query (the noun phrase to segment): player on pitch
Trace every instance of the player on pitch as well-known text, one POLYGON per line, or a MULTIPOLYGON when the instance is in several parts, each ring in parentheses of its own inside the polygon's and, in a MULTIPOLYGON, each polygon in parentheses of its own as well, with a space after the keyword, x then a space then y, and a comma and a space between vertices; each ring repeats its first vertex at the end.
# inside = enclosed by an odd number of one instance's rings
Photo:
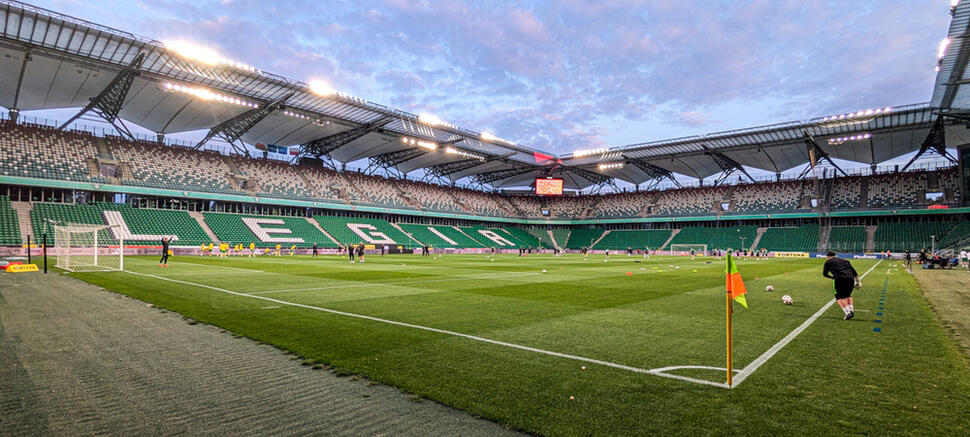
POLYGON ((838 258, 836 253, 829 250, 826 254, 827 259, 823 266, 823 276, 834 280, 835 298, 845 315, 843 320, 848 320, 854 318, 854 311, 853 300, 851 296, 853 288, 861 288, 861 281, 857 272, 848 260, 838 258))

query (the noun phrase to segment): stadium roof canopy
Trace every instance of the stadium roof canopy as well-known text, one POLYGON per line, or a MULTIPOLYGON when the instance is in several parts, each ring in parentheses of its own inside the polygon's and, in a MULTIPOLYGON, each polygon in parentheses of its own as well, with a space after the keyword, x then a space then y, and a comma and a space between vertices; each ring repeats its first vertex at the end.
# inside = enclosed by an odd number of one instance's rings
POLYGON ((345 163, 367 158, 374 166, 406 173, 421 169, 445 182, 466 178, 498 188, 528 186, 537 177, 563 177, 567 188, 578 189, 611 182, 614 178, 637 184, 665 179, 676 173, 700 179, 746 167, 778 173, 827 156, 871 165, 920 149, 932 130, 944 131, 947 144, 963 144, 968 137, 963 123, 950 116, 937 125, 940 110, 970 110, 970 89, 963 89, 970 57, 970 44, 964 44, 970 21, 970 1, 955 7, 950 32, 951 44, 942 62, 932 103, 874 110, 705 135, 630 145, 558 157, 483 133, 464 129, 430 117, 420 116, 262 71, 220 58, 192 56, 163 43, 12 0, 0 1, 0 105, 15 111, 86 107, 111 122, 117 117, 161 134, 210 129, 210 137, 224 138, 228 143, 269 144, 285 147, 302 146, 303 155, 324 156, 345 163))

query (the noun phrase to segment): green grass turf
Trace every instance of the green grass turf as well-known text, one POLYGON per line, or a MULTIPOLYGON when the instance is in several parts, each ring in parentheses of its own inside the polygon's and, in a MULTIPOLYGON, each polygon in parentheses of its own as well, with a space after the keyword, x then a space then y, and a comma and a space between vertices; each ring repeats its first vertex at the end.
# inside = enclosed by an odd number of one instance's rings
MULTIPOLYGON (((910 275, 883 262, 864 281, 865 287, 856 292, 857 319, 846 323, 835 306, 736 388, 729 390, 516 349, 433 332, 295 307, 127 273, 84 273, 76 277, 334 366, 341 372, 355 373, 526 431, 548 435, 643 434, 891 434, 953 435, 970 433, 970 373, 967 361, 944 333, 910 275), (887 290, 882 317, 876 315, 884 284, 887 290)), ((648 260, 615 255, 605 264, 602 256, 517 256, 447 255, 438 260, 407 255, 369 256, 366 264, 349 264, 344 257, 228 258, 174 257, 169 268, 159 268, 152 257, 127 257, 125 267, 132 271, 286 301, 420 325, 646 369, 677 365, 724 366, 724 261, 655 256, 648 260)), ((806 320, 833 297, 830 281, 821 278, 821 259, 739 261, 739 268, 747 284, 749 309, 735 310, 735 368, 740 370, 806 320), (793 295, 795 305, 781 305, 782 294, 793 295), (775 287, 773 294, 762 291, 768 283, 775 287)), ((724 372, 691 369, 674 373, 723 383, 724 372)), ((877 261, 854 261, 861 274, 877 261)))

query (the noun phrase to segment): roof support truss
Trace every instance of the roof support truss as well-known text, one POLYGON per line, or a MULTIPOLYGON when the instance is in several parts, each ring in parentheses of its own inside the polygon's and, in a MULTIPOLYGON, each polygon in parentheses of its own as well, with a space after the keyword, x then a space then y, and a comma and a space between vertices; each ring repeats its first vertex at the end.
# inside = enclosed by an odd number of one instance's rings
POLYGON ((926 138, 921 145, 919 150, 913 157, 900 171, 906 171, 911 164, 912 164, 925 153, 932 150, 942 157, 954 164, 957 164, 957 160, 950 154, 946 151, 945 132, 943 116, 941 114, 937 119, 926 138))
POLYGON ((531 167, 518 167, 487 172, 474 175, 473 180, 481 184, 490 184, 494 182, 524 174, 536 170, 536 168, 529 166, 531 167))
POLYGON ((645 173, 652 181, 647 189, 650 190, 654 188, 666 179, 670 181, 680 189, 681 185, 674 177, 672 172, 668 170, 649 163, 642 160, 635 159, 628 161, 632 164, 645 173))
POLYGON ((701 145, 705 150, 705 155, 709 156, 718 166, 722 170, 722 174, 714 183, 715 186, 725 181, 728 177, 736 172, 739 172, 747 176, 750 181, 754 182, 754 178, 745 170, 741 164, 726 155, 708 147, 701 145))
POLYGON ((372 132, 378 130, 395 119, 391 117, 383 117, 376 120, 354 128, 325 137, 311 141, 301 146, 301 153, 314 156, 319 158, 328 155, 332 152, 372 132))
POLYGON ((824 160, 845 176, 846 174, 817 143, 813 136, 806 131, 803 131, 804 140, 809 157, 809 161, 808 165, 798 177, 800 179, 807 175, 812 170, 815 168, 820 160, 824 160))
POLYGON ((408 148, 379 155, 369 158, 370 163, 367 170, 372 170, 378 168, 383 168, 388 174, 399 173, 395 167, 410 160, 426 155, 430 151, 423 148, 408 148))
POLYGON ((135 139, 122 120, 118 116, 135 77, 141 74, 141 65, 145 57, 145 53, 139 53, 128 66, 121 70, 97 96, 90 98, 90 103, 58 128, 62 130, 89 111, 93 112, 116 128, 118 132, 130 139, 135 139))
POLYGON ((283 107, 285 101, 291 97, 294 93, 289 93, 267 104, 245 112, 221 123, 212 128, 202 140, 194 148, 199 149, 210 140, 218 136, 224 140, 235 150, 249 156, 248 150, 241 143, 237 144, 240 138, 253 127, 273 112, 283 107))

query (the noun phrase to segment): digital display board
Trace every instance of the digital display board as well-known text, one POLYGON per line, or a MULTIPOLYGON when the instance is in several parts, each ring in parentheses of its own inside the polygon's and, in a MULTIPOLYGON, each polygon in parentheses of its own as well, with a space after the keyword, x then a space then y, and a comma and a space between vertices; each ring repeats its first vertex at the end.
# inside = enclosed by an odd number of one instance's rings
POLYGON ((537 178, 535 181, 535 191, 536 195, 554 196, 563 194, 563 179, 559 178, 537 178))

